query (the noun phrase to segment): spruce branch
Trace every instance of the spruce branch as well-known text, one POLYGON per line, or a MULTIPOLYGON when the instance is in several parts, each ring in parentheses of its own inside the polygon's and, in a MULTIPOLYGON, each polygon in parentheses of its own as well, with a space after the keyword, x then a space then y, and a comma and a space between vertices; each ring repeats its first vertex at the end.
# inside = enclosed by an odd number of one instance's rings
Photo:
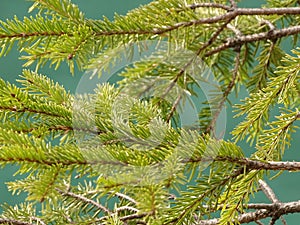
POLYGON ((231 9, 233 9, 237 8, 237 2, 236 4, 235 0, 229 0, 231 7, 231 9))
POLYGON ((132 214, 118 218, 122 221, 125 221, 137 219, 143 218, 147 216, 151 215, 151 213, 135 213, 137 214, 132 214))
MULTIPOLYGON (((19 21, 16 17, 15 21, 10 21, 6 23, 2 22, 0 28, 0 39, 3 44, 1 54, 7 54, 10 48, 8 45, 18 40, 23 52, 29 53, 21 58, 28 61, 24 64, 28 66, 37 61, 37 66, 44 65, 49 60, 58 67, 62 61, 66 61, 69 65, 71 71, 74 72, 74 62, 76 62, 79 68, 82 68, 93 55, 94 50, 101 51, 109 45, 114 46, 114 44, 108 44, 111 36, 118 36, 118 39, 125 35, 128 42, 143 39, 147 39, 152 36, 163 37, 172 31, 179 30, 183 28, 192 28, 201 25, 218 25, 223 23, 227 23, 241 16, 282 15, 299 15, 300 11, 298 7, 280 8, 244 8, 230 7, 225 14, 213 16, 208 18, 192 19, 172 24, 163 25, 159 28, 153 27, 153 23, 140 25, 136 28, 128 24, 125 27, 123 17, 118 17, 115 22, 102 21, 84 20, 80 13, 73 6, 68 0, 60 2, 54 1, 48 4, 46 1, 36 1, 36 5, 41 5, 45 8, 54 6, 57 7, 62 4, 61 10, 67 10, 74 9, 74 15, 62 12, 58 10, 57 13, 67 17, 72 17, 71 21, 62 18, 49 20, 41 17, 26 19, 19 21), (33 43, 38 40, 41 42, 36 49, 33 43), (63 46, 57 45, 57 41, 63 43, 63 46), (30 29, 24 29, 27 25, 30 29), (34 30, 35 26, 39 28, 34 30), (44 24, 42 26, 36 24, 44 24), (72 22, 74 18, 75 23, 72 22)), ((290 27, 279 29, 275 31, 271 30, 265 33, 256 33, 234 38, 221 39, 222 44, 209 50, 205 52, 204 56, 210 56, 226 49, 252 42, 264 40, 275 40, 282 37, 294 35, 299 33, 299 26, 290 26, 290 27)), ((210 46, 213 40, 220 36, 218 35, 209 41, 210 46)), ((205 3, 201 6, 210 6, 205 3)), ((182 6, 183 8, 188 9, 188 7, 182 6)), ((197 6, 189 6, 193 8, 197 6)))
POLYGON ((285 171, 299 171, 300 169, 300 162, 292 161, 293 162, 285 161, 265 161, 255 160, 248 158, 237 158, 225 156, 219 156, 212 158, 208 157, 192 159, 184 160, 182 161, 186 163, 192 162, 191 163, 199 162, 204 162, 208 161, 208 162, 212 161, 219 162, 228 162, 235 163, 241 166, 245 166, 248 170, 264 170, 285 171))
MULTIPOLYGON (((231 18, 229 18, 226 22, 221 25, 208 41, 203 44, 197 51, 195 54, 195 57, 197 57, 208 47, 213 43, 220 34, 227 26, 231 21, 231 18)), ((193 58, 189 61, 183 66, 175 77, 170 84, 166 89, 161 97, 163 99, 171 90, 175 85, 178 80, 184 73, 187 69, 193 62, 194 60, 194 58, 193 58)), ((171 121, 170 120, 177 108, 180 103, 181 97, 183 96, 178 95, 178 96, 173 104, 171 109, 167 117, 167 122, 171 121)))
POLYGON ((268 20, 259 18, 257 16, 257 19, 261 21, 261 24, 266 24, 269 28, 271 32, 275 30, 276 29, 275 25, 268 20))
POLYGON ((13 112, 24 113, 28 113, 39 114, 54 117, 61 117, 61 114, 57 113, 54 113, 49 110, 49 111, 37 109, 32 108, 28 107, 21 107, 19 108, 15 106, 10 107, 8 106, 0 106, 0 110, 13 112))
POLYGON ((217 30, 207 42, 205 43, 197 50, 196 55, 199 56, 203 50, 204 50, 212 44, 214 43, 214 42, 225 28, 228 26, 233 19, 234 18, 228 18, 217 30))
POLYGON ((244 159, 240 161, 240 163, 246 165, 249 169, 268 170, 278 170, 295 171, 299 171, 300 169, 300 162, 278 162, 274 161, 262 162, 252 160, 244 159))
POLYGON ((263 223, 258 220, 257 220, 253 222, 257 223, 255 224, 261 225, 265 225, 263 223))
POLYGON ((33 223, 31 223, 15 219, 1 218, 0 219, 0 224, 4 224, 19 225, 36 225, 33 223))
POLYGON ((54 186, 56 181, 58 178, 60 172, 59 170, 61 169, 57 168, 54 174, 48 182, 47 182, 48 184, 46 188, 42 194, 40 200, 40 202, 43 202, 48 195, 50 193, 54 186))
POLYGON ((76 194, 70 191, 65 191, 61 190, 58 188, 55 189, 63 196, 66 196, 77 199, 78 200, 83 202, 84 203, 91 205, 108 214, 109 215, 113 214, 112 213, 109 209, 95 201, 91 199, 90 199, 78 194, 76 194))
POLYGON ((35 3, 30 7, 29 12, 33 11, 37 7, 40 11, 44 10, 57 13, 61 16, 72 20, 78 23, 83 22, 84 18, 83 14, 76 5, 71 3, 71 1, 67 0, 54 0, 50 1, 42 0, 29 0, 35 3))
MULTIPOLYGON (((272 210, 274 207, 274 203, 249 203, 242 206, 246 209, 261 209, 272 210)), ((204 205, 203 207, 211 211, 211 212, 215 212, 216 211, 215 209, 211 209, 211 207, 207 205, 204 205)), ((219 208, 227 208, 230 206, 226 205, 219 204, 218 207, 219 208)))
POLYGON ((48 166, 52 167, 58 165, 67 166, 74 166, 78 165, 82 166, 87 165, 109 165, 122 166, 126 166, 125 162, 115 161, 95 160, 91 161, 83 160, 80 159, 76 160, 68 160, 62 161, 64 160, 39 159, 35 159, 22 157, 13 157, 9 158, 5 157, 7 158, 0 158, 0 163, 23 164, 25 163, 30 164, 38 164, 42 166, 48 166))
POLYGON ((137 204, 137 203, 134 199, 127 195, 123 193, 117 192, 115 193, 114 194, 114 195, 122 199, 124 199, 128 201, 134 203, 132 204, 137 204))
POLYGON ((228 11, 232 8, 228 6, 223 4, 211 2, 207 3, 196 3, 189 5, 185 6, 190 9, 205 8, 216 8, 223 9, 227 11, 228 11))
MULTIPOLYGON (((261 179, 268 175, 268 171, 300 171, 300 161, 280 161, 286 147, 290 143, 291 135, 300 117, 299 108, 299 86, 300 52, 292 48, 292 55, 285 55, 279 43, 287 37, 295 37, 294 47, 300 32, 300 27, 297 19, 300 14, 300 7, 284 7, 297 4, 289 1, 266 3, 275 8, 239 8, 234 0, 230 0, 225 3, 196 3, 178 0, 158 0, 130 12, 125 16, 116 15, 113 22, 106 18, 102 20, 85 19, 79 9, 68 0, 32 0, 33 4, 30 10, 39 9, 39 16, 0 22, 0 36, 1 56, 7 54, 16 41, 19 45, 19 50, 28 54, 20 58, 27 60, 25 67, 37 62, 37 69, 49 62, 57 68, 64 60, 73 71, 75 62, 81 69, 97 54, 90 68, 100 75, 112 65, 118 63, 123 47, 146 41, 169 41, 168 51, 162 51, 146 60, 135 63, 120 74, 124 77, 119 86, 101 85, 88 98, 97 100, 91 104, 82 96, 77 99, 59 85, 46 77, 30 71, 23 71, 22 88, 0 81, 0 117, 2 121, 0 132, 0 165, 15 164, 20 165, 19 173, 30 174, 23 180, 11 182, 7 185, 12 192, 27 191, 30 199, 44 201, 45 209, 41 211, 41 219, 31 215, 28 205, 20 205, 21 210, 7 208, 0 223, 11 224, 41 224, 66 222, 92 224, 96 223, 131 224, 218 224, 255 222, 261 225, 260 219, 271 218, 271 225, 287 213, 300 212, 300 201, 281 203, 273 192, 261 179), (198 56, 213 70, 215 80, 222 83, 223 93, 216 95, 217 103, 210 101, 212 112, 204 111, 203 116, 207 133, 214 128, 230 94, 234 90, 242 85, 251 90, 250 96, 238 106, 239 110, 238 116, 246 114, 246 119, 233 132, 237 142, 246 136, 256 144, 256 152, 248 159, 237 143, 217 139, 211 134, 202 134, 196 129, 187 130, 168 122, 173 118, 181 100, 185 101, 185 93, 198 96, 193 88, 196 81, 189 73, 189 68, 198 56), (137 80, 144 80, 136 85, 139 100, 130 110, 129 118, 112 118, 112 113, 116 113, 114 106, 119 93, 137 80), (96 178, 96 182, 90 182, 81 189, 80 194, 72 192, 74 179, 70 182, 74 172, 76 177, 96 178), (259 184, 272 203, 249 203, 249 195, 256 192, 259 184), (268 112, 274 107, 284 105, 281 114, 270 121, 268 112), (151 97, 143 97, 150 93, 163 99, 170 93, 176 95, 169 104, 151 97), (180 53, 173 58, 169 53, 181 46, 194 54, 180 53), (260 61, 253 77, 249 76, 256 61, 260 61), (115 204, 113 208, 100 204, 104 201, 115 204), (79 101, 86 103, 75 108, 71 105, 79 101), (57 189, 68 182, 68 190, 57 189), (208 219, 213 215, 220 212, 220 218, 208 219), (85 210, 95 211, 94 215, 84 214, 85 210), (169 194, 174 187, 177 191, 176 196, 169 194), (183 65, 178 66, 182 59, 187 59, 183 65), (162 119, 154 123, 154 118, 162 119), (149 81, 148 77, 156 77, 149 81)), ((131 48, 130 54, 137 49, 131 48)))
POLYGON ((127 211, 131 211, 136 212, 139 210, 135 208, 130 206, 122 206, 115 209, 116 212, 127 211))
POLYGON ((205 54, 206 57, 213 55, 226 49, 252 42, 255 42, 265 40, 273 40, 288 36, 294 35, 300 33, 300 26, 289 26, 291 27, 275 30, 271 32, 264 32, 253 34, 238 36, 234 38, 229 38, 224 42, 226 43, 222 44, 207 52, 205 54))
POLYGON ((179 212, 179 215, 178 215, 173 219, 165 223, 166 224, 178 224, 183 221, 185 217, 189 215, 190 213, 194 211, 194 207, 195 209, 203 200, 205 198, 210 194, 212 193, 221 187, 225 186, 226 184, 230 183, 230 181, 236 178, 240 175, 244 173, 244 169, 238 169, 233 173, 227 176, 222 179, 217 183, 214 183, 214 185, 211 185, 209 189, 206 190, 199 196, 194 200, 187 206, 185 207, 183 211, 179 212))
POLYGON ((268 198, 270 200, 271 200, 272 203, 278 203, 279 201, 275 194, 271 188, 265 181, 261 180, 257 181, 259 182, 259 185, 261 189, 268 198))
POLYGON ((41 218, 35 217, 31 217, 32 220, 37 221, 37 223, 42 225, 46 225, 46 224, 41 218))
MULTIPOLYGON (((238 215, 237 220, 240 224, 253 222, 259 220, 270 217, 275 217, 273 216, 279 217, 283 215, 287 215, 287 214, 300 212, 300 201, 292 201, 294 202, 280 203, 274 203, 267 205, 268 209, 259 209, 253 212, 249 212, 238 215)), ((196 225, 215 225, 219 224, 219 219, 215 218, 215 219, 202 220, 197 223, 194 224, 196 225)))
MULTIPOLYGON (((292 161, 293 162, 285 161, 265 161, 255 160, 247 158, 238 158, 218 156, 211 158, 208 157, 184 160, 180 161, 183 163, 199 163, 208 161, 209 162, 213 161, 218 162, 229 162, 234 163, 243 167, 245 166, 248 170, 262 170, 285 171, 300 171, 300 162, 292 161)), ((74 160, 59 160, 41 159, 23 158, 19 158, 15 157, 13 158, 0 158, 0 162, 21 163, 32 163, 50 166, 60 165, 64 166, 83 165, 81 166, 88 165, 107 165, 126 166, 127 164, 123 162, 117 161, 93 160, 80 159, 74 160)), ((135 201, 131 198, 120 193, 115 195, 124 198, 134 203, 135 201)))
MULTIPOLYGON (((271 188, 265 181, 261 180, 259 180, 259 185, 261 189, 269 199, 273 203, 278 203, 280 202, 271 188)), ((276 221, 279 217, 280 218, 283 224, 286 225, 287 225, 286 221, 283 217, 283 216, 276 215, 271 218, 269 225, 274 225, 276 221)))
POLYGON ((227 24, 227 28, 228 28, 234 32, 237 37, 241 36, 242 34, 242 32, 234 26, 230 24, 227 24))
MULTIPOLYGON (((95 36, 101 36, 124 35, 148 34, 157 35, 161 35, 177 29, 194 26, 205 24, 212 24, 221 22, 231 20, 239 16, 260 15, 300 15, 300 9, 297 7, 290 7, 288 8, 263 8, 265 9, 257 8, 237 8, 222 15, 214 16, 210 18, 203 18, 186 22, 181 22, 167 27, 162 29, 144 30, 126 30, 128 31, 123 30, 119 31, 113 30, 109 31, 97 32, 95 36)), ((291 35, 295 33, 299 33, 299 30, 289 29, 290 30, 285 30, 280 33, 281 34, 277 33, 273 35, 278 38, 281 37, 291 35)), ((270 39, 270 35, 264 38, 265 39, 270 39)), ((260 40, 264 39, 262 36, 260 40)), ((299 26, 295 26, 296 28, 299 26)), ((260 39, 254 40, 256 41, 260 39)), ((258 34, 254 35, 257 36, 258 34)))
POLYGON ((228 97, 232 90, 235 86, 236 80, 238 76, 238 72, 240 65, 240 58, 241 46, 237 46, 235 47, 237 52, 235 59, 235 63, 232 74, 232 78, 226 89, 223 93, 222 99, 220 100, 218 104, 217 109, 214 109, 213 116, 205 132, 208 133, 214 129, 215 125, 220 114, 228 97))
POLYGON ((74 35, 63 32, 34 32, 30 33, 22 32, 24 33, 8 34, 0 34, 0 39, 12 39, 16 38, 23 39, 34 37, 50 37, 55 36, 57 37, 67 35, 70 37, 74 35))
POLYGON ((169 113, 168 114, 167 118, 166 119, 167 122, 169 122, 174 114, 177 108, 180 103, 182 97, 183 96, 179 95, 178 96, 174 102, 169 113))
MULTIPOLYGON (((266 42, 260 55, 257 59, 259 61, 259 65, 253 70, 254 76, 251 77, 250 80, 247 85, 249 88, 250 86, 251 90, 253 85, 253 89, 252 91, 258 90, 262 90, 266 85, 267 80, 270 75, 271 72, 272 74, 272 66, 273 60, 272 60, 274 53, 275 55, 276 47, 275 40, 270 41, 266 42)), ((279 53, 277 57, 280 57, 279 53)))

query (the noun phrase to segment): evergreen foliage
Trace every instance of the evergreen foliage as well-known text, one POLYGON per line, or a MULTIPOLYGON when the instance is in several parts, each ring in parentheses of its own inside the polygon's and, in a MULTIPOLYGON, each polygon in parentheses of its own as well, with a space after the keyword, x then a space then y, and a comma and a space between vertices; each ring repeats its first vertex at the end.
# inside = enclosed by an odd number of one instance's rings
POLYGON ((15 206, 3 205, 3 212, 0 216, 0 224, 104 224, 108 225, 131 224, 165 225, 170 224, 233 224, 246 223, 270 217, 273 225, 283 214, 300 212, 300 203, 295 203, 294 208, 279 202, 263 206, 251 204, 250 197, 267 188, 260 181, 270 177, 270 171, 300 171, 299 162, 281 162, 286 148, 292 144, 291 134, 298 131, 300 81, 300 52, 298 38, 300 31, 300 13, 299 0, 268 0, 262 9, 239 8, 234 1, 219 0, 212 2, 184 0, 157 0, 133 10, 124 16, 116 15, 112 21, 106 18, 95 20, 86 18, 79 8, 68 0, 31 0, 33 4, 29 11, 37 13, 28 17, 0 21, 0 56, 6 56, 16 42, 22 55, 20 59, 25 60, 24 67, 35 65, 37 70, 24 69, 17 86, 0 79, 0 163, 2 167, 11 164, 18 165, 18 173, 25 178, 7 183, 9 190, 16 194, 24 191, 28 194, 24 203, 15 206), (144 52, 142 43, 151 40, 159 42, 168 41, 169 47, 124 69, 120 74, 123 79, 115 85, 106 83, 98 86, 92 95, 73 95, 62 86, 39 72, 39 68, 49 64, 56 69, 63 63, 67 64, 73 74, 75 66, 82 70, 87 69, 94 71, 92 76, 100 76, 122 57, 121 49, 128 46, 128 57, 136 54, 130 46, 138 44, 140 53, 144 52), (180 126, 180 117, 175 109, 180 108, 179 100, 188 101, 190 96, 197 96, 197 82, 187 68, 197 56, 208 66, 221 88, 212 92, 209 100, 196 103, 203 106, 195 129, 187 129, 180 126), (250 94, 235 107, 235 116, 243 119, 232 131, 233 140, 218 139, 215 130, 221 111, 231 104, 229 98, 234 91, 238 96, 240 88, 246 88, 250 94), (162 98, 142 98, 141 93, 145 93, 150 85, 155 86, 152 95, 162 98), (244 139, 249 142, 254 153, 247 158, 249 150, 239 147, 244 139), (138 102, 122 96, 124 89, 133 96, 141 96, 138 102), (187 49, 179 55, 172 54, 172 49, 187 49), (290 48, 285 52, 282 47, 282 42, 288 42, 290 48), (273 119, 270 113, 279 108, 279 114, 273 119), (131 113, 127 118, 123 116, 129 108, 131 113), (172 97, 166 101, 161 100, 167 95, 172 97), (190 64, 185 66, 180 59, 190 64))

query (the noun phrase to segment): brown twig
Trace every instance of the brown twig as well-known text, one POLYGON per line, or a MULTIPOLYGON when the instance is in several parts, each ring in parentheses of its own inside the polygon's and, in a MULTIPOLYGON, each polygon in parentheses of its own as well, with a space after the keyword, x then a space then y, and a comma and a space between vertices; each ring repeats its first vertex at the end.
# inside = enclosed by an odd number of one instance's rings
POLYGON ((179 95, 178 96, 173 104, 171 109, 166 119, 167 122, 169 122, 174 114, 177 108, 180 103, 180 101, 182 97, 183 96, 179 95))
MULTIPOLYGON (((261 189, 271 202, 275 204, 280 202, 273 191, 271 187, 264 181, 260 179, 258 182, 261 189)), ((286 220, 281 216, 280 216, 277 215, 272 217, 270 222, 269 225, 274 225, 277 219, 280 218, 283 224, 286 225, 287 225, 286 220)))
POLYGON ((267 197, 272 203, 278 203, 279 201, 275 194, 269 185, 264 181, 260 179, 258 182, 261 189, 267 197))
POLYGON ((242 32, 234 26, 230 24, 227 24, 227 28, 228 28, 234 32, 236 36, 242 36, 242 32))
POLYGON ((41 219, 37 217, 31 217, 31 219, 38 222, 38 224, 42 225, 46 225, 46 223, 41 219))
POLYGON ((253 222, 257 223, 255 224, 261 225, 265 225, 263 223, 258 220, 257 220, 253 222))
POLYGON ((56 113, 44 111, 39 110, 27 107, 20 107, 18 108, 14 106, 0 106, 0 111, 3 110, 14 112, 27 113, 35 113, 49 116, 58 117, 63 117, 58 113, 56 113))
POLYGON ((131 215, 124 216, 120 218, 118 218, 122 221, 126 221, 135 219, 139 219, 150 215, 150 213, 138 213, 134 214, 129 214, 131 215))
POLYGON ((113 193, 114 195, 120 198, 125 199, 135 204, 137 204, 137 203, 134 199, 127 195, 119 192, 115 192, 117 193, 113 193))
POLYGON ((26 38, 35 37, 50 36, 48 37, 55 36, 64 36, 62 35, 74 36, 70 34, 68 35, 67 33, 63 32, 30 32, 26 33, 22 32, 23 33, 7 34, 2 34, 0 35, 0 39, 13 38, 26 38))
POLYGON ((264 40, 272 40, 300 33, 300 27, 298 24, 297 26, 293 26, 286 28, 279 29, 272 32, 263 32, 259 33, 240 36, 238 36, 234 38, 228 38, 225 43, 220 45, 217 47, 205 53, 204 57, 205 56, 207 57, 222 51, 226 49, 252 42, 254 42, 264 40))
POLYGON ((116 30, 97 32, 94 34, 97 36, 125 35, 148 34, 158 35, 167 33, 174 30, 181 28, 187 27, 204 24, 211 24, 234 19, 238 16, 261 15, 300 15, 300 7, 290 7, 288 8, 237 8, 222 15, 215 16, 208 18, 203 18, 190 21, 182 22, 177 23, 162 29, 142 30, 116 30))
POLYGON ((264 24, 268 26, 271 31, 275 30, 277 28, 273 25, 275 24, 272 24, 269 20, 257 18, 261 21, 261 24, 264 24))
MULTIPOLYGON (((273 203, 269 209, 259 209, 253 212, 249 212, 241 214, 238 216, 237 220, 240 224, 245 223, 253 222, 262 219, 269 217, 273 217, 275 216, 280 217, 280 216, 292 213, 300 212, 300 201, 292 201, 294 202, 280 203, 273 203)), ((193 225, 216 225, 220 222, 218 218, 214 218, 214 219, 203 220, 198 223, 193 225)))
MULTIPOLYGON (((201 19, 184 22, 177 23, 173 25, 167 27, 163 29, 143 30, 113 30, 109 31, 95 32, 96 37, 97 36, 125 35, 146 34, 163 34, 168 32, 174 30, 184 27, 186 27, 203 24, 211 24, 220 22, 235 18, 238 16, 249 15, 300 15, 300 7, 288 7, 286 8, 237 8, 224 14, 208 18, 201 18, 201 19)), ((36 36, 61 36, 65 35, 69 36, 73 36, 73 33, 59 32, 60 33, 54 32, 36 32, 26 33, 18 33, 10 35, 4 34, 0 34, 0 39, 11 38, 26 38, 36 36)), ((227 11, 228 9, 226 6, 225 8, 227 11)))
MULTIPOLYGON (((241 166, 245 166, 249 170, 262 170, 285 171, 300 171, 300 162, 278 161, 262 161, 254 160, 247 158, 220 157, 218 156, 216 157, 210 157, 190 159, 182 160, 182 163, 192 163, 207 162, 205 161, 212 162, 212 161, 219 162, 228 162, 235 163, 241 166)), ((125 162, 117 161, 119 160, 114 161, 96 160, 98 159, 92 160, 79 159, 77 160, 68 160, 64 161, 60 160, 40 159, 25 158, 20 158, 14 157, 16 158, 0 158, 0 162, 5 163, 3 162, 20 163, 34 163, 43 165, 48 166, 63 165, 61 166, 84 165, 110 165, 125 166, 129 166, 125 162)))
MULTIPOLYGON (((185 6, 190 9, 203 8, 216 8, 223 9, 227 11, 228 11, 232 8, 228 6, 223 4, 216 3, 210 2, 206 2, 208 3, 197 3, 185 6)), ((177 11, 179 11, 178 9, 177 11)))
POLYGON ((245 166, 248 170, 263 170, 284 171, 300 171, 300 162, 279 161, 262 161, 254 160, 247 158, 242 158, 224 157, 219 156, 215 157, 210 157, 191 159, 184 160, 181 162, 186 163, 211 162, 213 161, 216 162, 226 162, 235 163, 241 166, 245 166))
POLYGON ((214 129, 215 127, 216 122, 223 108, 226 101, 234 86, 237 78, 239 66, 240 64, 240 46, 238 46, 237 50, 237 54, 235 58, 235 64, 231 81, 228 85, 226 89, 223 93, 222 99, 221 100, 218 105, 216 110, 213 115, 213 117, 206 130, 206 133, 208 133, 214 129))
POLYGON ((46 197, 49 193, 53 187, 55 183, 59 176, 60 169, 58 166, 54 174, 52 175, 50 180, 49 181, 47 186, 43 192, 43 193, 41 197, 40 202, 43 202, 44 201, 46 197))
POLYGON ((229 0, 230 3, 232 8, 237 8, 237 2, 236 4, 235 0, 229 0))
POLYGON ((15 219, 4 218, 2 219, 1 217, 0 222, 0 224, 4 224, 19 225, 33 225, 35 224, 31 223, 15 219))
POLYGON ((129 206, 122 206, 115 209, 116 212, 126 211, 129 211, 138 212, 139 210, 133 207, 129 206))

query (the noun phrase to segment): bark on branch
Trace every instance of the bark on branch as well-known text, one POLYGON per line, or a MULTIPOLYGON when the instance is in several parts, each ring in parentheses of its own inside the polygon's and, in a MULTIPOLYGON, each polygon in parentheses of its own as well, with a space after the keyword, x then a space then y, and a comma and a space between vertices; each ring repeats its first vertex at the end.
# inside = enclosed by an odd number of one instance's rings
MULTIPOLYGON (((292 201, 294 202, 280 203, 281 202, 277 203, 270 204, 268 205, 268 209, 260 209, 253 212, 249 212, 241 214, 238 216, 237 221, 242 224, 243 223, 247 223, 262 219, 269 217, 275 217, 273 216, 279 217, 283 215, 289 214, 292 213, 300 212, 300 201, 292 201)), ((199 221, 196 225, 217 225, 219 221, 219 219, 215 218, 216 219, 203 220, 199 221)))
POLYGON ((297 26, 292 26, 287 28, 283 28, 278 30, 272 30, 267 32, 263 32, 254 34, 239 36, 234 37, 236 38, 228 38, 225 43, 209 51, 205 54, 206 57, 217 53, 229 48, 242 45, 246 43, 264 40, 276 40, 276 39, 284 37, 293 35, 298 34, 300 33, 300 27, 299 25, 297 26))
POLYGON ((290 171, 300 171, 300 162, 292 161, 263 161, 255 160, 247 158, 240 158, 228 157, 219 156, 215 157, 209 157, 193 159, 183 160, 184 163, 190 163, 211 162, 228 162, 235 163, 239 165, 244 166, 249 170, 272 170, 277 171, 281 170, 290 171))
POLYGON ((97 32, 96 35, 99 36, 124 35, 125 34, 131 35, 136 34, 149 34, 158 35, 166 33, 180 28, 194 26, 194 25, 209 24, 219 23, 225 21, 231 20, 239 16, 262 15, 300 15, 300 7, 291 7, 287 8, 237 8, 228 12, 224 14, 207 18, 202 18, 194 20, 184 22, 180 22, 167 27, 163 29, 143 30, 121 30, 97 32))

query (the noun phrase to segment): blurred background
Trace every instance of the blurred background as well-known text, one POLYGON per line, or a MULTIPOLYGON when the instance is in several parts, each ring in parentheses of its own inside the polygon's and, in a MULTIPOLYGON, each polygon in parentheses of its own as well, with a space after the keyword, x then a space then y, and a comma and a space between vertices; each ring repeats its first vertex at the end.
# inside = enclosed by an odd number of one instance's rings
MULTIPOLYGON (((116 0, 73 0, 72 2, 78 5, 80 9, 84 12, 87 18, 101 19, 103 15, 112 20, 114 13, 125 15, 128 10, 150 2, 150 0, 132 0, 128 1, 116 0)), ((270 181, 266 180, 272 188, 281 202, 300 200, 300 173, 289 173, 285 172, 277 179, 270 181)), ((6 57, 0 58, 0 77, 10 82, 15 83, 22 71, 24 61, 19 60, 20 54, 15 46, 12 51, 6 57)), ((78 83, 84 71, 75 70, 75 74, 71 75, 67 66, 63 65, 56 71, 52 68, 42 68, 39 72, 48 76, 61 84, 68 90, 74 93, 78 83)), ((16 15, 20 20, 25 16, 30 16, 27 12, 32 3, 24 0, 0 0, 0 20, 12 19, 16 15)), ((17 196, 12 194, 6 189, 5 182, 16 179, 13 174, 17 171, 15 166, 8 166, 0 169, 0 204, 6 203, 12 205, 19 203, 25 198, 24 194, 17 196)), ((292 145, 286 152, 283 160, 300 161, 299 153, 297 147, 300 146, 300 130, 298 134, 294 134, 292 145)), ((231 131, 236 124, 241 120, 239 119, 233 119, 232 107, 228 106, 227 111, 227 131, 231 131)), ((247 7, 260 7, 263 1, 244 0, 239 3, 240 6, 247 7)), ((300 218, 300 214, 285 215, 288 224, 298 224, 300 218)), ((261 202, 267 203, 271 202, 261 192, 252 200, 255 202, 261 202)), ((252 153, 254 149, 244 142, 241 146, 248 156, 252 153)), ((235 104, 238 100, 233 94, 230 100, 235 104)), ((230 138, 229 132, 226 133, 225 140, 230 138)), ((280 220, 275 224, 281 224, 280 220)))

